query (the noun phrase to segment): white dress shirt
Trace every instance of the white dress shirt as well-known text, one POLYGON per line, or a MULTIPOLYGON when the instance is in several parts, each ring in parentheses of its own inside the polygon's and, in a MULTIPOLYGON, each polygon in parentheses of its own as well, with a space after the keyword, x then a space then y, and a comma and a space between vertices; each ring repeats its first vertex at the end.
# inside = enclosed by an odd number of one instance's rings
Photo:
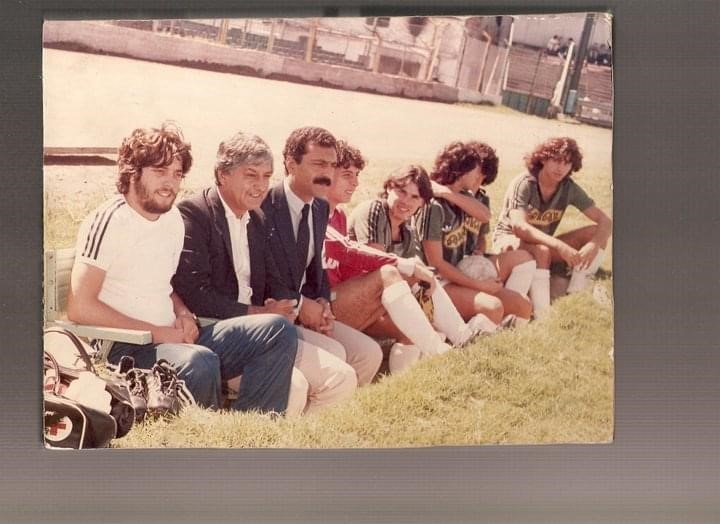
MULTIPOLYGON (((294 236, 297 242, 297 236, 303 208, 306 203, 293 193, 290 187, 287 176, 283 182, 293 227, 294 236)), ((308 216, 309 241, 307 258, 305 262, 306 269, 314 255, 314 237, 312 200, 308 203, 310 206, 308 216)), ((306 278, 306 271, 304 271, 302 277, 300 286, 304 285, 306 278)))
POLYGON ((222 203, 225 210, 225 214, 229 228, 233 263, 238 283, 238 293, 237 302, 249 305, 251 304, 252 290, 250 283, 251 268, 247 229, 250 217, 249 212, 245 212, 242 216, 237 217, 224 200, 219 191, 218 192, 222 203))

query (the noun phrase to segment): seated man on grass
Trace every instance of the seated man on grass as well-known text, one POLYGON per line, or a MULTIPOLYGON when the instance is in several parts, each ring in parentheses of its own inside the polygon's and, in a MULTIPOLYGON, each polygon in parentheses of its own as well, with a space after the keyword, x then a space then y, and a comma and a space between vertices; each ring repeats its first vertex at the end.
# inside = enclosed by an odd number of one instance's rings
MULTIPOLYGON (((219 144, 214 172, 215 185, 178 203, 178 207, 185 223, 185 244, 173 285, 178 293, 192 310, 202 316, 224 319, 234 317, 252 318, 265 313, 278 313, 294 323, 296 299, 288 297, 278 279, 278 270, 267 248, 265 218, 259 208, 268 191, 273 169, 273 158, 269 146, 257 136, 239 132, 219 144)), ((288 414, 309 413, 339 402, 351 396, 358 384, 354 370, 344 361, 304 340, 299 340, 292 380, 288 414)))
POLYGON ((573 138, 562 137, 549 139, 535 148, 525 159, 528 171, 515 178, 508 186, 493 240, 495 248, 503 252, 521 249, 528 251, 535 257, 537 267, 530 290, 535 316, 542 315, 550 306, 550 267, 553 262, 565 262, 573 270, 566 293, 574 293, 586 288, 590 278, 599 269, 612 229, 612 221, 574 180, 572 174, 582 168, 582 154, 573 138), (575 207, 595 224, 554 236, 566 209, 571 205, 575 207))
POLYGON ((165 359, 173 366, 199 405, 210 408, 220 408, 221 381, 243 374, 243 379, 238 396, 232 407, 236 410, 284 413, 287 407, 291 376, 297 348, 297 334, 291 322, 281 315, 268 314, 223 320, 211 326, 198 328, 195 315, 172 288, 171 279, 176 270, 182 249, 185 230, 180 213, 173 205, 181 184, 192 163, 190 145, 175 126, 166 123, 159 129, 135 129, 119 148, 117 188, 120 194, 101 205, 85 219, 79 230, 68 302, 68 318, 76 322, 116 328, 151 331, 153 341, 145 346, 115 342, 108 356, 109 362, 117 364, 124 355, 132 356, 138 368, 151 368, 158 359, 165 359))
MULTIPOLYGON (((330 208, 330 219, 325 238, 325 263, 331 288, 334 294, 332 306, 335 317, 359 330, 380 337, 391 337, 400 340, 391 350, 389 363, 391 373, 405 369, 418 360, 421 355, 427 356, 446 352, 450 348, 444 341, 446 336, 456 346, 464 345, 478 331, 494 327, 485 316, 476 317, 469 325, 465 323, 442 288, 437 283, 431 271, 417 259, 401 257, 366 246, 348 238, 345 213, 337 206, 349 202, 358 185, 359 172, 364 168, 365 161, 359 151, 343 141, 337 141, 338 165, 328 197, 330 208), (430 303, 432 308, 432 324, 415 297, 408 282, 421 289, 425 287, 425 301, 430 303)), ((422 186, 426 191, 424 198, 429 198, 429 182, 426 175, 422 186)), ((418 177, 422 168, 414 168, 418 177)), ((424 201, 418 194, 418 202, 424 201)))

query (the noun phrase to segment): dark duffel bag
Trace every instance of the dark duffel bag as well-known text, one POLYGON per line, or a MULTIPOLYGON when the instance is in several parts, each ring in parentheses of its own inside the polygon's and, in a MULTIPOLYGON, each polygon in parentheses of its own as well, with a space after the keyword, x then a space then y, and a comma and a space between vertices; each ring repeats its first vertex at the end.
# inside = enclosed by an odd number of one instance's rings
POLYGON ((60 392, 62 371, 52 355, 44 352, 44 381, 45 387, 44 396, 44 435, 46 446, 50 448, 67 448, 78 449, 107 447, 117 432, 117 422, 110 414, 82 404, 75 400, 64 397, 60 392))
POLYGON ((131 429, 135 420, 135 413, 126 381, 114 377, 99 377, 90 357, 91 348, 72 333, 62 328, 53 327, 45 330, 45 352, 52 357, 57 367, 59 378, 56 393, 62 396, 73 381, 77 380, 82 372, 89 371, 105 382, 105 390, 111 395, 110 408, 110 414, 116 422, 116 430, 115 439, 125 436, 131 429))

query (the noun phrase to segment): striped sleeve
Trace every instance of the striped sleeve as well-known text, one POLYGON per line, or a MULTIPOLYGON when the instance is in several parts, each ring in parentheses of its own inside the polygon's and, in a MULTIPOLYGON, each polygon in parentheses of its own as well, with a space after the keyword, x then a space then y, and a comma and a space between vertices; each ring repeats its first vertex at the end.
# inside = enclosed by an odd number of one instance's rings
POLYGON ((441 204, 433 198, 430 203, 422 208, 418 223, 418 230, 421 241, 427 240, 434 241, 442 241, 443 235, 444 212, 441 204))
POLYGON ((531 181, 525 176, 521 176, 508 190, 507 201, 508 209, 527 209, 530 203, 531 193, 531 181))
POLYGON ((119 209, 126 204, 124 198, 118 198, 103 205, 87 217, 81 226, 78 235, 76 246, 76 258, 91 265, 107 270, 115 250, 113 245, 116 241, 115 235, 112 234, 111 224, 119 209))
POLYGON ((388 241, 385 237, 386 223, 383 203, 379 200, 374 200, 370 206, 368 214, 368 220, 367 243, 376 243, 385 245, 388 241))

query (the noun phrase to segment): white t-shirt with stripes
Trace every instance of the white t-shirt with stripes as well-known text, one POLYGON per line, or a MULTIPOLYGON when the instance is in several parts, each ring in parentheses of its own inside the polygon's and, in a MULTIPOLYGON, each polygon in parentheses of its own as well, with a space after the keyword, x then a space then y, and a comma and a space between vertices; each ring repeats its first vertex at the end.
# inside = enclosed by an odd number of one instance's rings
POLYGON ((172 326, 175 318, 171 296, 172 290, 171 279, 176 270, 184 241, 184 225, 180 214, 175 206, 154 221, 150 221, 132 209, 123 196, 118 196, 101 205, 83 221, 78 233, 75 264, 84 263, 97 267, 105 271, 106 275, 98 298, 109 306, 130 317, 160 326, 172 326))

